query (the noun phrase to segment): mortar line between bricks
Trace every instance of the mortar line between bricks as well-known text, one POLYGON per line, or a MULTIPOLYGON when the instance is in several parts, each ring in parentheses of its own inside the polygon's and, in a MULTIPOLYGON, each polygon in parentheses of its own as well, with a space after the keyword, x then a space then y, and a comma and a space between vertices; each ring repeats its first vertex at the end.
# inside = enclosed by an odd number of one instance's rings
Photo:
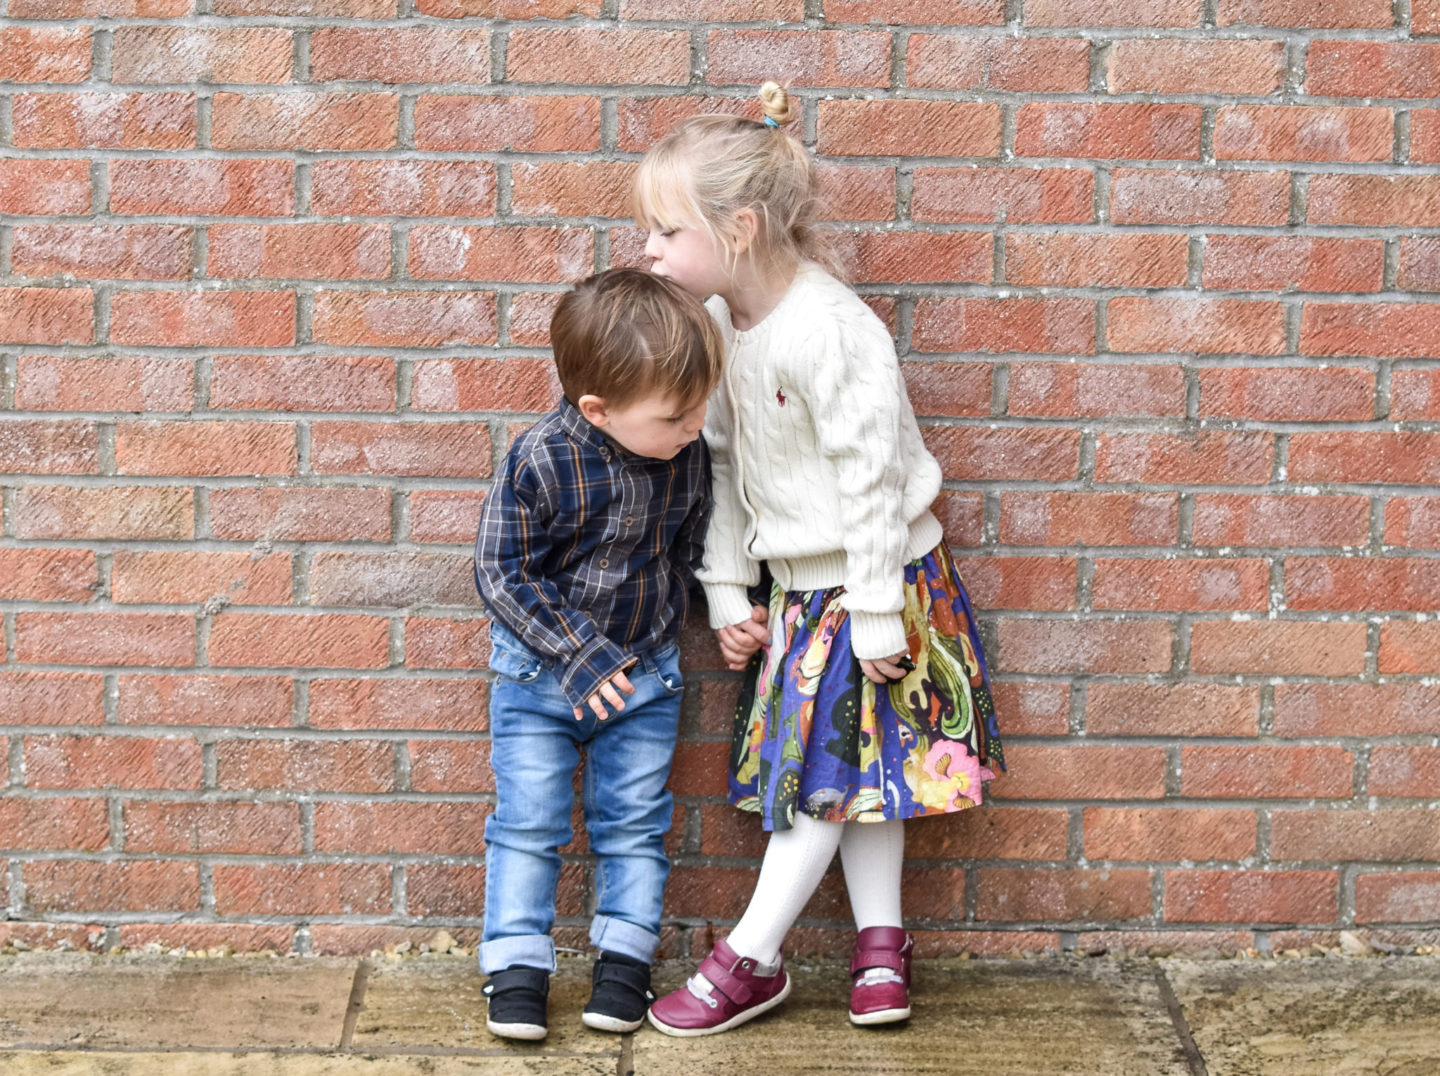
POLYGON ((1157 962, 1154 967, 1154 978, 1187 1061, 1191 1076, 1208 1076, 1208 1069, 1204 1059, 1195 1042, 1182 1008, 1162 964, 1157 962))
POLYGON ((342 1051, 350 1049, 359 1016, 364 1006, 364 1001, 368 986, 370 967, 367 960, 361 959, 357 965, 351 986, 338 1047, 342 1051))

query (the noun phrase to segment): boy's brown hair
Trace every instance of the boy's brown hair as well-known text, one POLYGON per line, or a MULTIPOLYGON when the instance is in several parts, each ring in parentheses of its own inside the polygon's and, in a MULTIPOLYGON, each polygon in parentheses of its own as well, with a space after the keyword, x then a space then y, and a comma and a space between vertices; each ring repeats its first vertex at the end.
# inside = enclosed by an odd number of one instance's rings
POLYGON ((686 409, 706 398, 719 381, 724 346, 714 319, 699 301, 670 280, 640 269, 612 269, 583 279, 560 302, 551 320, 550 334, 558 376, 566 398, 574 405, 585 395, 599 395, 610 407, 623 407, 653 393, 669 397, 686 409))

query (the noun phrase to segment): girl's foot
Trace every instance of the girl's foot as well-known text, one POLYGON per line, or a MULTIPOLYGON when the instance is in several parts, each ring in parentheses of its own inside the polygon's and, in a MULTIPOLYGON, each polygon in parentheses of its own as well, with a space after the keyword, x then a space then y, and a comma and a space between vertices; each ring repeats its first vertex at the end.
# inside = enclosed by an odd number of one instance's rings
POLYGON ((908 995, 913 938, 899 927, 870 927, 859 932, 851 967, 853 983, 849 1011, 850 1021, 857 1025, 871 1025, 895 1022, 908 1018, 911 1012, 908 995))
POLYGON ((759 975, 755 959, 737 956, 724 940, 720 940, 686 985, 655 1002, 649 1013, 649 1021, 664 1034, 685 1037, 719 1033, 739 1025, 780 1004, 788 995, 791 985, 781 959, 772 975, 759 975))

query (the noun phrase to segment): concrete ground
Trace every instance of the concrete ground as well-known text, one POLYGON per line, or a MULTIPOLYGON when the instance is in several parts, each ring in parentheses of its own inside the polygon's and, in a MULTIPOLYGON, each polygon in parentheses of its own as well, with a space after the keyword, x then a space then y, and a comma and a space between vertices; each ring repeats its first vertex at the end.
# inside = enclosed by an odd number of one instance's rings
MULTIPOLYGON (((789 1076, 802 1073, 1153 1076, 1377 1073, 1386 1076, 1432 1076, 1440 1072, 1440 959, 1434 956, 1310 957, 1299 959, 1216 960, 1062 956, 1030 960, 938 960, 917 962, 913 1017, 905 1026, 861 1031, 845 1020, 846 976, 840 963, 794 963, 795 990, 784 1006, 729 1034, 699 1039, 670 1039, 647 1028, 625 1037, 592 1032, 578 1022, 588 990, 589 960, 564 959, 552 990, 550 1038, 542 1044, 515 1047, 485 1032, 481 979, 471 957, 423 955, 400 958, 194 957, 30 952, 0 956, 0 1072, 8 1076, 352 1076, 508 1076, 512 1074, 678 1076, 789 1076)), ((673 962, 658 969, 657 989, 680 985, 689 965, 673 962)))

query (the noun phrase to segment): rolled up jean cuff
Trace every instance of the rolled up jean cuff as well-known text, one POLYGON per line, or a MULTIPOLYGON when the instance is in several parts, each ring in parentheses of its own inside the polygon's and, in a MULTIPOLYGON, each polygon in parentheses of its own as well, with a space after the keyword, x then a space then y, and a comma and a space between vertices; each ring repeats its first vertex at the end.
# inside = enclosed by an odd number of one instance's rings
POLYGON ((641 927, 609 916, 597 915, 593 920, 590 932, 590 940, 596 948, 613 952, 647 963, 653 962, 660 940, 658 935, 641 927))
POLYGON ((547 935, 519 935, 499 938, 482 942, 479 953, 479 960, 482 973, 493 974, 513 965, 521 965, 537 968, 553 974, 556 969, 554 941, 547 935))

